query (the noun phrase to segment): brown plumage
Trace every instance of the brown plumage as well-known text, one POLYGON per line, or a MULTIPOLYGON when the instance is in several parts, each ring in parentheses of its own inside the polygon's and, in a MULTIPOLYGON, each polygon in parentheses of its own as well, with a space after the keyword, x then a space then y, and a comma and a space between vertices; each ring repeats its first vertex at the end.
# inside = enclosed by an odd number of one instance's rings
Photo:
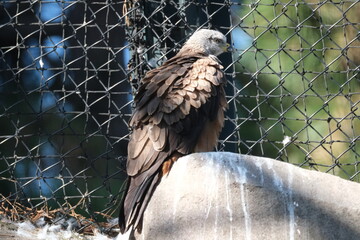
POLYGON ((126 232, 132 225, 134 229, 141 230, 141 222, 143 213, 152 194, 161 177, 170 171, 172 164, 181 156, 196 152, 212 151, 216 145, 224 120, 224 111, 227 105, 223 86, 226 82, 220 63, 216 56, 223 52, 227 46, 225 36, 217 31, 203 29, 196 32, 187 42, 175 57, 167 61, 161 66, 148 72, 144 78, 135 98, 135 110, 129 124, 133 130, 128 147, 127 173, 129 176, 126 194, 121 205, 119 219, 119 225, 122 233, 126 232))

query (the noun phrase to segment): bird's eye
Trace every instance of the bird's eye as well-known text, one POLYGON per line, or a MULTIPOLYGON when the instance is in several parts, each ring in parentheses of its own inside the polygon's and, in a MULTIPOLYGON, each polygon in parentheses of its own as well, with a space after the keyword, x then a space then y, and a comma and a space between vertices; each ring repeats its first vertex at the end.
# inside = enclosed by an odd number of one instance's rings
POLYGON ((218 38, 212 38, 211 40, 218 44, 222 42, 222 40, 218 38))

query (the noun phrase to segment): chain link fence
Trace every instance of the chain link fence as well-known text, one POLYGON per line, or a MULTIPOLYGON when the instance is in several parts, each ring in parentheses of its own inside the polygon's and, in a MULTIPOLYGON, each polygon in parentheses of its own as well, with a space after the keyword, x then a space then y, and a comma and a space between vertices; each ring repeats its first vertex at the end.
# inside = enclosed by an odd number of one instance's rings
MULTIPOLYGON (((111 229, 117 222, 111 222, 106 226, 99 224, 117 217, 117 209, 125 179, 126 148, 129 134, 128 123, 132 107, 132 97, 145 73, 175 55, 190 34, 199 28, 213 28, 224 33, 236 51, 219 57, 225 67, 228 84, 226 89, 229 106, 225 126, 217 150, 269 157, 308 168, 330 173, 354 181, 360 181, 360 112, 359 108, 360 92, 359 70, 360 56, 359 28, 360 24, 360 3, 355 0, 319 1, 311 0, 281 1, 260 0, 226 1, 154 1, 129 0, 125 1, 69 1, 65 0, 33 1, 10 0, 0 2, 0 178, 2 199, 0 213, 7 216, 9 208, 18 209, 11 217, 17 220, 28 219, 31 211, 20 211, 14 202, 18 202, 27 209, 60 209, 62 218, 81 215, 87 220, 76 229, 81 231, 94 224, 104 231, 111 229)), ((52 219, 59 219, 59 214, 52 219)))

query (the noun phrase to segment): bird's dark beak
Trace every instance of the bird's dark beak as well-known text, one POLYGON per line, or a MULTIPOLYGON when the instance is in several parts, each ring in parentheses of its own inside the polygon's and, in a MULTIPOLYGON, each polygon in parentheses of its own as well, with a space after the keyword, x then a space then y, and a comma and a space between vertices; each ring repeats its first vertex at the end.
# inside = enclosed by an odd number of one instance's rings
POLYGON ((234 50, 234 48, 229 44, 227 44, 227 52, 233 52, 234 50))
POLYGON ((233 50, 233 49, 229 43, 226 43, 222 48, 224 52, 232 52, 233 50))

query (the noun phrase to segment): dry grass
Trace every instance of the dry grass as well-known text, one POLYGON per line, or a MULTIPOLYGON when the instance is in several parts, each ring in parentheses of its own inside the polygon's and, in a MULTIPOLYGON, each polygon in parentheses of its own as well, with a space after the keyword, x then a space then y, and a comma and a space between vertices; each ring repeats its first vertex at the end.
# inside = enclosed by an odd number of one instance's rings
MULTIPOLYGON (((68 209, 49 209, 45 204, 41 209, 31 208, 23 205, 18 199, 10 200, 1 194, 0 195, 0 219, 7 219, 14 222, 19 222, 30 221, 35 227, 41 227, 47 224, 50 225, 61 225, 61 228, 65 230, 72 230, 81 234, 93 236, 97 232, 101 232, 111 237, 113 237, 117 235, 119 231, 117 223, 111 222, 97 222, 93 219, 85 217, 76 213, 72 207, 68 209), (69 227, 69 221, 72 221, 73 225, 69 227)), ((112 217, 99 212, 107 219, 111 219, 112 217)))

